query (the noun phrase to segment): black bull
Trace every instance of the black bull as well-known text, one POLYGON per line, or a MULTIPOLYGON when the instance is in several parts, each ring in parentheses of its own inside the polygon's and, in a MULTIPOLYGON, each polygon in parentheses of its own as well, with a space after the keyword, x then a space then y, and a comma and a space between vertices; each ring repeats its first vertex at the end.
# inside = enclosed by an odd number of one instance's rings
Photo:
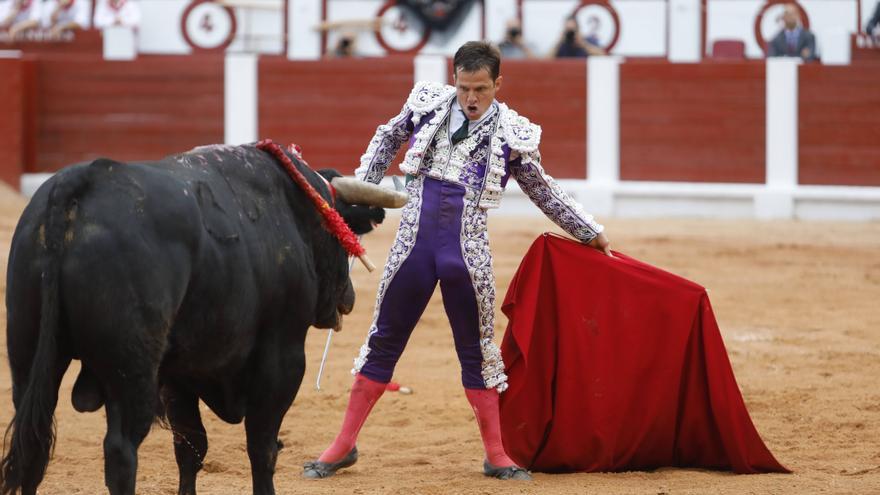
MULTIPOLYGON (((2 468, 2 493, 34 493, 43 477, 54 442, 54 415, 61 378, 73 358, 81 360, 82 369, 73 388, 72 401, 78 411, 94 411, 105 405, 108 429, 104 440, 105 482, 111 494, 134 494, 138 448, 158 414, 172 426, 181 493, 192 493, 208 445, 198 406, 200 398, 223 420, 234 424, 244 420, 254 493, 272 493, 279 427, 300 386, 305 367, 304 342, 308 327, 334 328, 355 303, 344 249, 325 229, 313 205, 271 156, 253 147, 212 146, 150 163, 124 164, 104 159, 63 169, 39 189, 23 213, 12 240, 7 277, 7 342, 16 411, 2 468)), ((336 205, 339 212, 361 234, 383 219, 383 209, 336 205)), ((329 188, 317 174, 295 161, 313 187, 329 200, 329 188)))

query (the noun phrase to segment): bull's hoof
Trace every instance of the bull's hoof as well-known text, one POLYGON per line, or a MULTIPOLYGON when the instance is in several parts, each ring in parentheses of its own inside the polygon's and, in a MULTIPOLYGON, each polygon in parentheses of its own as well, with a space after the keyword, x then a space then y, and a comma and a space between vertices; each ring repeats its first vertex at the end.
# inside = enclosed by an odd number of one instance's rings
POLYGON ((304 464, 303 478, 311 479, 321 479, 333 476, 338 470, 352 466, 357 462, 358 456, 356 445, 345 457, 335 463, 331 463, 316 461, 308 462, 304 464))
POLYGON ((503 480, 519 480, 530 481, 532 478, 528 471, 515 465, 506 467, 498 467, 491 465, 487 459, 484 463, 483 470, 485 476, 492 477, 503 480))

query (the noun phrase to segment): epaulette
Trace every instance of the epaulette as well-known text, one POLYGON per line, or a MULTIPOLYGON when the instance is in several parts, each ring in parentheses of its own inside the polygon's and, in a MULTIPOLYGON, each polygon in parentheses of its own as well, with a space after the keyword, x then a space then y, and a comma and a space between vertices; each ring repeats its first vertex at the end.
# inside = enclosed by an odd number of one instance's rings
POLYGON ((455 92, 455 88, 449 85, 433 82, 419 81, 414 87, 407 100, 407 106, 416 114, 424 115, 437 109, 443 103, 447 101, 455 92))
POLYGON ((502 129, 502 134, 506 142, 510 148, 519 152, 524 153, 533 152, 537 150, 539 145, 542 131, 540 126, 532 123, 525 117, 521 116, 516 112, 505 105, 501 103, 501 120, 500 125, 502 129))

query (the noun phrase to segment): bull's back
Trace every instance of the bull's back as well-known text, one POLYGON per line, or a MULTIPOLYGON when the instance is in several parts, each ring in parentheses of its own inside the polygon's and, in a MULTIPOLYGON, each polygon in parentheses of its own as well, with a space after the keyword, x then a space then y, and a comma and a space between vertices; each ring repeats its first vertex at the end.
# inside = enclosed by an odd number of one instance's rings
MULTIPOLYGON (((27 273, 10 282, 10 295, 39 291, 40 253, 47 242, 45 232, 52 188, 63 182, 81 182, 85 184, 62 207, 65 226, 60 241, 62 302, 66 325, 77 357, 100 349, 104 355, 109 342, 124 347, 134 338, 152 355, 168 354, 173 361, 180 355, 179 365, 209 372, 211 367, 236 367, 243 364, 255 342, 261 321, 285 310, 293 301, 307 313, 314 304, 316 279, 305 240, 284 199, 282 179, 276 165, 262 161, 260 155, 232 156, 220 154, 225 160, 211 159, 212 152, 174 156, 154 163, 126 164, 105 160, 67 168, 45 183, 27 207, 14 237, 9 273, 27 273), (15 252, 33 253, 16 264, 15 252)), ((38 313, 22 305, 23 312, 38 313)))

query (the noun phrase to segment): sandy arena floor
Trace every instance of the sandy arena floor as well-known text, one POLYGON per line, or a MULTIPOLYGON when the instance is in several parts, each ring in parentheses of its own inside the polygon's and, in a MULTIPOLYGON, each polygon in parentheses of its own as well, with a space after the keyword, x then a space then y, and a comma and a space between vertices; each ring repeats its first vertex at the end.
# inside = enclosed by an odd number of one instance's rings
MULTIPOLYGON (((398 367, 396 379, 415 390, 414 395, 385 394, 366 425, 359 441, 360 463, 331 480, 307 481, 300 478, 301 464, 319 454, 332 439, 340 423, 351 379, 349 371, 372 315, 378 272, 369 274, 359 266, 353 272, 359 300, 342 333, 335 335, 321 392, 313 387, 327 333, 313 329, 307 342, 308 370, 298 397, 288 413, 280 435, 286 447, 280 455, 275 480, 279 494, 370 493, 412 494, 488 493, 597 494, 735 494, 880 493, 880 271, 880 224, 603 219, 616 249, 696 281, 708 288, 742 392, 757 428, 776 457, 796 473, 789 475, 733 475, 728 473, 678 469, 610 474, 536 475, 531 483, 504 483, 481 476, 482 449, 478 431, 459 383, 459 370, 438 290, 398 367)), ((76 414, 70 403, 70 392, 78 366, 73 364, 63 384, 58 411, 58 441, 41 494, 104 494, 102 444, 105 427, 103 410, 93 414, 76 414)), ((210 448, 199 482, 201 494, 250 494, 250 475, 242 425, 226 425, 205 409, 210 448)), ((540 218, 518 219, 495 217, 490 223, 500 301, 523 254, 537 234, 556 227, 540 218)), ((140 448, 138 494, 176 494, 177 476, 170 433, 156 426, 140 448)), ((0 258, 4 274, 11 235, 25 200, 4 189, 0 194, 0 258)), ((394 217, 364 242, 377 264, 383 262, 398 219, 394 217)), ((0 425, 7 425, 13 412, 5 349, 0 371, 0 425)), ((507 322, 498 311, 498 341, 507 322)))

